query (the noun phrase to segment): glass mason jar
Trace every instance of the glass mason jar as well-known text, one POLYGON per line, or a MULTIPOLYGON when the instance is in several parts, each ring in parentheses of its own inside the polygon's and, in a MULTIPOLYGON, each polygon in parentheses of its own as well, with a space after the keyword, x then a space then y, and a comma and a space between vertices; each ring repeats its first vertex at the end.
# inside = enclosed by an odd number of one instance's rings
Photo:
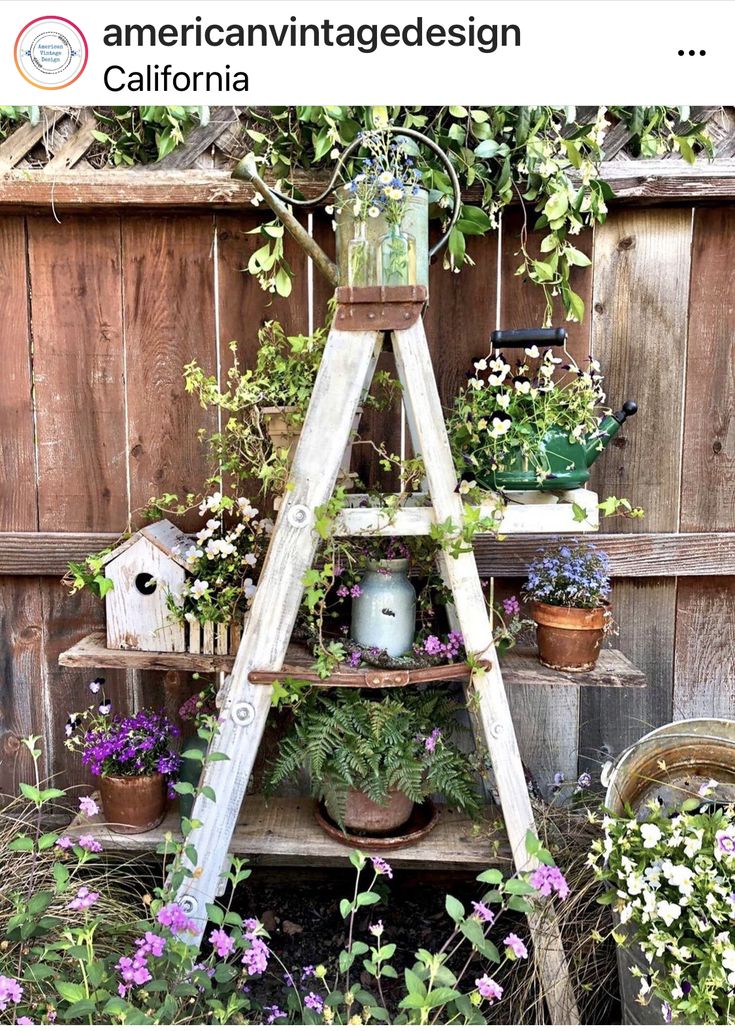
POLYGON ((348 245, 348 286, 361 287, 375 284, 375 261, 372 241, 367 238, 367 227, 365 221, 354 221, 353 236, 348 245))
POLYGON ((415 637, 416 609, 416 592, 408 577, 408 559, 369 561, 367 572, 360 583, 361 593, 352 603, 351 639, 361 647, 381 649, 393 658, 410 653, 415 637))
POLYGON ((391 224, 388 233, 381 238, 379 245, 378 257, 379 267, 379 281, 381 285, 388 286, 416 285, 416 245, 415 238, 410 234, 402 230, 399 224, 391 224))

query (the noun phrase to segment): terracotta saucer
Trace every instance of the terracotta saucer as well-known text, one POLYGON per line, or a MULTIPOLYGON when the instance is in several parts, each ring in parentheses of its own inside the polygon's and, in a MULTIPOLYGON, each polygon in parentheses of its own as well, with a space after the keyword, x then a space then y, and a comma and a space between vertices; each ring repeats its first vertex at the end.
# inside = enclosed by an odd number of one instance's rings
POLYGON ((382 852, 408 846, 424 838, 437 825, 438 813, 432 801, 427 799, 423 803, 414 805, 411 816, 402 826, 384 835, 367 835, 356 832, 343 832, 327 813, 323 803, 317 803, 315 807, 315 819, 325 833, 342 844, 367 850, 374 849, 382 852))

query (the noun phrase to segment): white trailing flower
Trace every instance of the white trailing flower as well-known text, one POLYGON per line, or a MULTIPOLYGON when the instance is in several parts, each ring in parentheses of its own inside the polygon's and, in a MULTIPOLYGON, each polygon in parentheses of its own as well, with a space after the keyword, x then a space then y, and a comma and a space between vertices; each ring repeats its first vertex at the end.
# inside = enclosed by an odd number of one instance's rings
POLYGON ((251 578, 246 578, 243 583, 243 592, 245 597, 249 602, 256 593, 257 587, 253 582, 251 578))
POLYGON ((649 848, 654 848, 662 838, 662 833, 660 829, 657 825, 649 823, 642 823, 640 826, 640 831, 643 841, 644 847, 649 848))
POLYGON ((189 592, 192 598, 200 599, 206 592, 209 588, 209 583, 205 580, 196 579, 190 588, 189 592))
POLYGON ((530 347, 524 349, 524 353, 528 356, 532 358, 537 358, 540 356, 540 352, 538 346, 534 344, 530 347))
POLYGON ((682 911, 680 905, 665 900, 661 900, 657 906, 657 914, 668 928, 680 917, 682 911))

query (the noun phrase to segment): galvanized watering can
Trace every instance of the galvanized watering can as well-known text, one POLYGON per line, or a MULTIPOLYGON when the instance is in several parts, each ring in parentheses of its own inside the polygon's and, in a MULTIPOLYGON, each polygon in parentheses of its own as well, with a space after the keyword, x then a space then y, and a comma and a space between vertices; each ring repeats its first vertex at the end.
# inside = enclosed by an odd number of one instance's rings
MULTIPOLYGON (((628 399, 620 410, 603 418, 594 432, 581 441, 570 440, 568 432, 559 428, 551 428, 545 435, 541 443, 541 465, 546 476, 541 477, 520 453, 516 459, 504 462, 506 468, 501 471, 482 468, 490 463, 479 453, 474 454, 479 466, 472 465, 471 476, 484 489, 519 490, 566 491, 584 486, 590 476, 590 468, 627 419, 636 413, 638 404, 628 399)), ((534 344, 545 347, 564 346, 568 334, 563 328, 541 329, 499 330, 492 333, 491 342, 494 349, 524 348, 534 344)))
MULTIPOLYGON (((349 205, 342 206, 336 218, 336 265, 308 233, 290 209, 314 207, 324 203, 338 188, 337 183, 344 165, 363 145, 359 135, 340 156, 329 184, 318 196, 302 200, 289 197, 268 186, 259 175, 253 155, 249 153, 239 162, 232 174, 234 178, 252 182, 271 208, 333 286, 349 286, 347 271, 347 255, 349 242, 353 237, 355 219, 349 205)), ((452 212, 443 234, 433 246, 429 247, 429 194, 423 189, 415 196, 407 198, 403 226, 416 240, 416 285, 429 287, 429 262, 446 243, 460 215, 461 207, 461 195, 459 183, 454 167, 444 151, 424 134, 416 130, 394 126, 387 126, 374 131, 411 139, 432 151, 442 162, 453 191, 452 212)), ((368 239, 376 243, 387 228, 383 215, 367 221, 368 239)))

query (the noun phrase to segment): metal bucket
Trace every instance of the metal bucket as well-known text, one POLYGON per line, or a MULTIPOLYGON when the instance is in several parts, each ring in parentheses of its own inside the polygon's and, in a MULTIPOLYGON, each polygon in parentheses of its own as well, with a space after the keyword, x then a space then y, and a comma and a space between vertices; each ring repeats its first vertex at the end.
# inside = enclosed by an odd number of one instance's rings
MULTIPOLYGON (((413 236, 416 243, 416 284, 426 286, 427 290, 429 285, 429 206, 428 193, 422 189, 416 196, 409 196, 405 203, 405 212, 400 228, 413 236)), ((338 199, 337 204, 341 209, 335 214, 336 230, 336 258, 339 271, 339 283, 346 286, 349 282, 347 265, 348 257, 348 246, 354 235, 355 218, 351 206, 345 202, 346 195, 343 186, 335 192, 338 199)), ((388 233, 388 226, 383 215, 366 219, 366 236, 377 252, 380 239, 388 233)))
MULTIPOLYGON (((617 815, 623 815, 626 806, 630 806, 639 819, 643 816, 650 801, 659 799, 666 808, 677 809, 680 804, 699 790, 701 784, 711 779, 718 782, 717 800, 723 802, 735 801, 735 720, 705 718, 679 721, 657 728, 622 753, 615 764, 609 764, 603 769, 602 780, 606 788, 605 807, 617 815)), ((647 963, 637 946, 620 945, 617 951, 617 957, 624 1025, 661 1025, 665 1023, 660 1004, 653 998, 647 1006, 638 1005, 639 981, 629 972, 632 965, 646 970, 647 963)))

